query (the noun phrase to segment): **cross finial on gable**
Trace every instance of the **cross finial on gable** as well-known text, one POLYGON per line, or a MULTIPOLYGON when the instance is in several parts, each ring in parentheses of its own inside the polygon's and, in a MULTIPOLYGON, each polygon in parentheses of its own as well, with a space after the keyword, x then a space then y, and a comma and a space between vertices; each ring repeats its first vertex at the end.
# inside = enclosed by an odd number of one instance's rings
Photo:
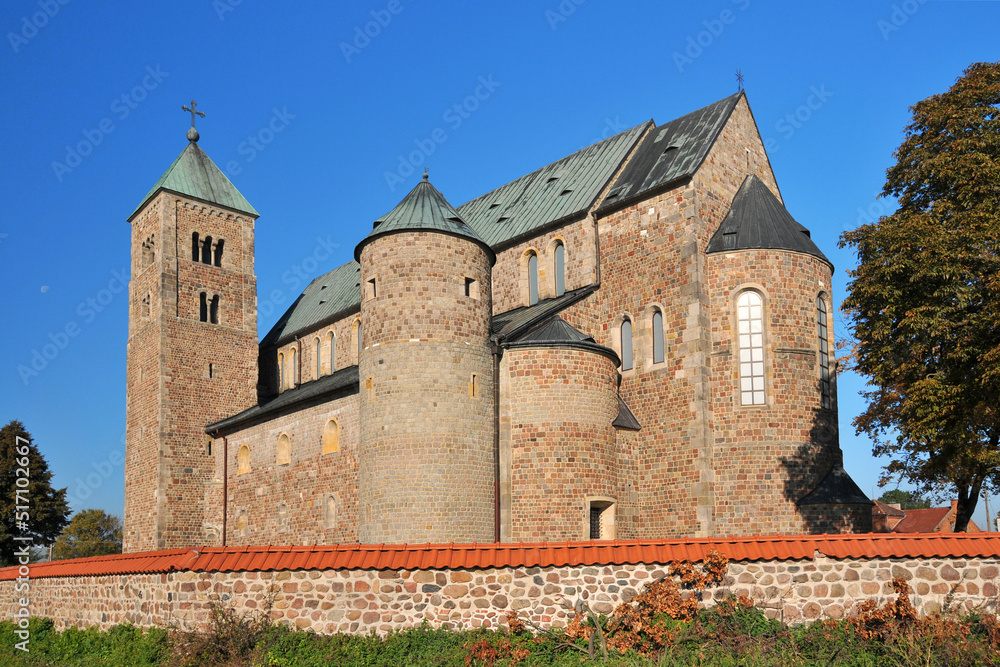
POLYGON ((191 127, 186 135, 190 142, 197 142, 200 137, 195 128, 196 115, 197 116, 205 117, 205 113, 197 110, 197 102, 192 99, 190 108, 186 105, 182 105, 182 110, 191 113, 191 127))
POLYGON ((738 85, 738 91, 742 91, 743 89, 744 78, 740 69, 737 69, 736 74, 738 85))

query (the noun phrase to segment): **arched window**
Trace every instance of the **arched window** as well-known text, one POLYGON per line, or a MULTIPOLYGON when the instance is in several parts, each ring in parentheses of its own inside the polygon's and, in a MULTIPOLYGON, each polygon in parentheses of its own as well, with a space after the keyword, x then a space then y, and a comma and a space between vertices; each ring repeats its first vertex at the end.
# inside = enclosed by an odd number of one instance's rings
POLYGON ((203 239, 201 254, 201 262, 207 265, 211 265, 212 261, 211 257, 212 251, 212 236, 207 236, 203 239))
POLYGON ((279 353, 278 358, 279 384, 279 391, 285 390, 285 376, 284 359, 284 355, 279 353))
POLYGON ((529 305, 533 305, 537 303, 539 299, 538 290, 538 255, 531 251, 528 258, 528 283, 529 305))
POLYGON ((291 448, 290 439, 287 434, 282 433, 278 438, 276 452, 276 465, 286 465, 291 463, 291 448))
POLYGON ((329 351, 329 358, 330 372, 331 374, 336 371, 335 358, 335 336, 332 331, 328 333, 329 351))
POLYGON ((250 450, 248 445, 244 444, 240 446, 238 453, 237 460, 238 467, 237 471, 237 475, 249 473, 251 469, 250 466, 250 450))
POLYGON ((562 296, 565 292, 565 246, 560 242, 554 247, 554 263, 555 285, 555 292, 556 296, 562 296))
POLYGON ((321 340, 317 337, 315 340, 315 379, 319 379, 322 375, 322 345, 321 340))
POLYGON ((322 438, 322 454, 334 453, 339 451, 339 423, 334 419, 329 419, 324 428, 322 438))
POLYGON ((248 516, 245 509, 241 509, 238 514, 236 524, 236 532, 238 537, 246 537, 248 532, 248 516))
POLYGON ((328 494, 325 499, 324 504, 324 527, 327 529, 336 529, 337 525, 337 504, 335 496, 332 494, 328 494))
POLYGON ((214 266, 218 267, 222 267, 222 259, 224 248, 224 239, 219 239, 215 245, 214 262, 214 266))
POLYGON ((200 322, 208 322, 208 307, 207 294, 204 292, 200 292, 200 322))
POLYGON ((763 405, 765 401, 765 387, 762 298, 757 292, 746 291, 739 296, 737 303, 740 391, 742 405, 763 405))
POLYGON ((362 325, 359 319, 356 323, 357 351, 357 361, 360 365, 360 359, 361 353, 363 349, 363 336, 362 325))
POLYGON ((664 348, 663 316, 661 311, 657 309, 653 311, 652 322, 653 364, 664 362, 665 357, 664 348))
POLYGON ((829 341, 827 319, 827 308, 821 296, 816 299, 817 313, 817 328, 820 376, 819 383, 820 387, 821 405, 822 409, 830 409, 832 405, 832 397, 829 352, 829 341))
POLYGON ((621 325, 621 358, 623 371, 631 370, 634 365, 633 351, 632 324, 630 320, 626 318, 621 325))
POLYGON ((297 351, 294 346, 288 351, 289 371, 288 375, 292 387, 296 386, 299 382, 298 366, 297 359, 297 351))
POLYGON ((286 533, 288 528, 288 507, 286 503, 279 503, 277 510, 277 524, 276 528, 278 533, 286 533))
POLYGON ((199 261, 200 255, 200 251, 199 236, 198 232, 193 232, 192 237, 192 260, 196 262, 199 261))
POLYGON ((220 298, 217 294, 211 298, 210 315, 210 323, 215 324, 219 324, 219 308, 220 298))

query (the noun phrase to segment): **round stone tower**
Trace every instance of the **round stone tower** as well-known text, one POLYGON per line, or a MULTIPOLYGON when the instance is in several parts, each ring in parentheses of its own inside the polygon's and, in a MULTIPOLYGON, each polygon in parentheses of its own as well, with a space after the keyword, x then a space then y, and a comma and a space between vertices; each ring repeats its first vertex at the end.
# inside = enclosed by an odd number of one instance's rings
POLYGON ((361 445, 358 456, 360 517, 359 540, 363 543, 494 542, 494 401, 492 357, 489 339, 492 308, 491 269, 497 257, 425 177, 392 211, 374 223, 374 230, 356 247, 355 256, 360 264, 362 293, 359 360, 361 445))
POLYGON ((727 215, 707 246, 707 272, 713 320, 712 384, 712 418, 714 429, 714 518, 716 535, 869 532, 871 523, 871 502, 843 470, 838 434, 833 327, 834 306, 831 297, 832 264, 814 244, 807 229, 794 220, 770 189, 754 176, 748 176, 737 193, 727 215))
POLYGON ((616 459, 616 434, 613 424, 619 411, 617 368, 620 362, 614 351, 600 345, 555 315, 530 332, 505 345, 504 368, 508 382, 510 421, 510 470, 512 491, 510 502, 510 542, 573 541, 596 539, 615 539, 619 489, 616 459))

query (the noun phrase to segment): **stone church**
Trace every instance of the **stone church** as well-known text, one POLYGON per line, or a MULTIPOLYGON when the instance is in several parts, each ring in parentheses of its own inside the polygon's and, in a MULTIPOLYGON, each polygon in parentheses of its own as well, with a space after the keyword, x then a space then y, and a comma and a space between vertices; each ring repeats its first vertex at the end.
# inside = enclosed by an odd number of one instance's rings
POLYGON ((651 120, 587 147, 456 207, 425 177, 355 245, 354 260, 316 278, 258 343, 254 239, 257 212, 188 134, 189 144, 129 216, 132 232, 127 384, 125 551, 200 545, 525 542, 870 531, 872 504, 844 471, 838 437, 830 262, 785 207, 746 96, 741 92, 659 126, 651 120))

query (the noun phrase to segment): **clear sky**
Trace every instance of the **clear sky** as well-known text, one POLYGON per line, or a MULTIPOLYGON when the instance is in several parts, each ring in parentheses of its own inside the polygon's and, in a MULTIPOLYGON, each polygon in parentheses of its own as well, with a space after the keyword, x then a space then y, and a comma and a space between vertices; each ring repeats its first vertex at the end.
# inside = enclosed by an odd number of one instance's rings
MULTIPOLYGON (((122 514, 129 228, 126 218, 185 146, 190 117, 179 108, 195 99, 208 116, 198 121, 202 146, 258 211, 256 253, 261 337, 310 279, 347 261, 373 220, 393 207, 429 165, 433 182, 455 206, 595 141, 650 119, 662 123, 736 92, 739 70, 787 207, 835 264, 834 299, 840 303, 854 256, 835 245, 841 232, 892 209, 878 196, 913 103, 947 89, 970 63, 1000 59, 1000 2, 988 0, 888 0, 765 3, 761 0, 661 1, 549 0, 494 3, 397 0, 273 3, 256 0, 175 0, 171 2, 93 3, 80 0, 5 0, 0 9, 0 76, 3 167, 0 226, 0 423, 23 420, 55 472, 54 484, 69 487, 74 510, 95 506, 122 514)), ((855 434, 850 420, 863 409, 862 381, 847 374, 840 379, 840 434, 848 471, 867 493, 876 494, 881 462, 871 457, 871 442, 855 434)))

